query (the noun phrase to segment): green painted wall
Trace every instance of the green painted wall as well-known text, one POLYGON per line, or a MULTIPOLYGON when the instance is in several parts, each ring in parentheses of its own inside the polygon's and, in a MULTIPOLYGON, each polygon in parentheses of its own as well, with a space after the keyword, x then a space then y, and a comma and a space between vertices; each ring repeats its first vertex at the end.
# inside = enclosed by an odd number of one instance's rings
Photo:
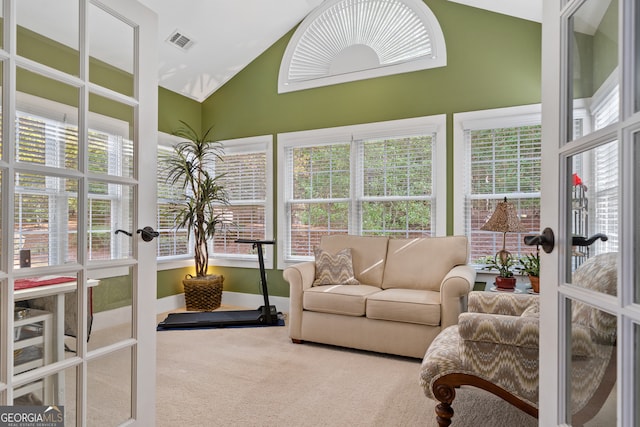
POLYGON ((593 34, 587 34, 575 31, 573 37, 573 99, 591 98, 618 66, 618 0, 613 0, 601 20, 598 27, 593 34))
MULTIPOLYGON (((281 60, 293 31, 283 37, 211 96, 202 105, 202 122, 214 124, 214 137, 222 139, 322 128, 440 114, 448 114, 447 156, 448 188, 452 188, 456 167, 453 163, 452 146, 452 113, 535 103, 540 102, 541 32, 540 24, 453 3, 446 0, 426 0, 427 4, 438 18, 446 40, 448 66, 439 68, 283 94, 277 94, 277 80, 281 60)), ((258 270, 225 269, 225 290, 255 293, 258 270)), ((288 296, 288 285, 282 278, 282 271, 268 271, 270 295, 288 296)), ((453 200, 450 193, 447 200, 448 222, 447 233, 452 234, 453 200)), ((273 217, 274 231, 277 225, 273 217)))
POLYGON ((177 130, 180 125, 179 120, 183 120, 195 129, 199 129, 205 126, 201 123, 201 104, 194 100, 185 97, 169 90, 159 87, 158 96, 158 123, 159 131, 170 134, 177 130))
POLYGON ((594 77, 593 78, 593 93, 599 88, 615 69, 618 64, 618 7, 619 9, 618 0, 613 0, 609 6, 598 28, 593 37, 594 62, 592 65, 594 77))

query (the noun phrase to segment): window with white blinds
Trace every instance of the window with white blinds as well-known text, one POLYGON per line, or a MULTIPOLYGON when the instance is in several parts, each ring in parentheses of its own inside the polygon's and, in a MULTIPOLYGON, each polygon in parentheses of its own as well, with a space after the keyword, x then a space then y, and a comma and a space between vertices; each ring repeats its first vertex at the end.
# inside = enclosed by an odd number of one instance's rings
MULTIPOLYGON (((221 142, 223 154, 211 166, 211 175, 218 176, 228 196, 229 204, 219 207, 222 221, 209 245, 209 257, 215 260, 216 265, 227 266, 254 266, 257 255, 252 245, 235 243, 236 239, 252 239, 263 240, 271 238, 272 228, 267 218, 271 217, 272 207, 271 189, 272 175, 272 136, 260 136, 221 142)), ((177 258, 189 258, 193 256, 193 248, 192 237, 186 229, 175 229, 175 207, 184 201, 184 191, 180 188, 166 183, 167 171, 159 166, 157 183, 158 187, 158 230, 160 234, 158 241, 158 252, 159 262, 177 258)), ((179 139, 166 134, 160 134, 160 143, 158 147, 159 164, 163 165, 163 160, 175 154, 172 147, 179 139)), ((273 259, 271 248, 265 247, 265 259, 273 259)))
POLYGON ((361 222, 360 227, 362 235, 385 235, 397 237, 419 237, 432 234, 433 174, 433 150, 434 134, 381 140, 359 141, 357 145, 359 153, 358 162, 362 165, 356 176, 359 182, 357 189, 358 200, 356 207, 360 211, 361 222))
POLYGON ((379 235, 408 238, 436 235, 436 182, 441 182, 436 176, 436 151, 437 141, 444 141, 444 118, 421 118, 417 121, 364 125, 279 135, 279 154, 282 167, 280 182, 281 208, 279 219, 284 244, 283 261, 295 261, 312 257, 314 247, 319 245, 322 236, 333 234, 379 235))
MULTIPOLYGON (((78 237, 77 233, 78 209, 77 199, 79 183, 76 179, 42 173, 15 173, 15 230, 14 265, 19 267, 19 251, 27 247, 31 252, 31 266, 59 265, 77 261, 78 251, 78 237)), ((27 110, 40 110, 39 114, 16 111, 16 132, 15 157, 17 162, 41 165, 51 168, 72 170, 78 168, 78 125, 59 119, 65 117, 74 117, 68 111, 71 107, 21 94, 20 100, 27 110)), ((122 219, 113 216, 125 196, 122 186, 91 180, 88 184, 88 250, 87 255, 89 260, 121 258, 130 255, 116 253, 119 249, 113 243, 112 236, 114 224, 122 224, 122 219)), ((124 146, 131 143, 111 144, 120 137, 105 132, 89 129, 89 169, 94 172, 113 175, 121 172, 120 156, 124 146)), ((114 129, 120 125, 113 122, 114 129)), ((102 117, 101 122, 110 119, 102 117)))
MULTIPOLYGON (((618 141, 613 141, 573 156, 573 171, 581 182, 584 192, 586 215, 587 220, 577 234, 587 237, 597 234, 604 234, 609 238, 605 241, 596 241, 590 249, 590 255, 606 252, 617 252, 619 248, 619 190, 620 184, 619 169, 619 146, 618 141)), ((603 128, 619 120, 619 85, 611 83, 600 88, 594 98, 589 112, 592 118, 593 129, 586 129, 587 133, 603 128)), ((583 133, 575 133, 576 137, 581 137, 583 133)), ((609 79, 615 83, 616 79, 609 79)))
MULTIPOLYGON (((255 253, 251 245, 235 243, 236 239, 243 239, 266 240, 266 222, 265 207, 267 200, 267 164, 266 160, 267 154, 264 148, 259 151, 241 151, 231 149, 236 147, 228 147, 221 159, 216 159, 214 174, 222 176, 221 180, 228 197, 229 204, 223 207, 222 223, 213 240, 212 254, 217 258, 222 256, 245 255, 251 255, 255 253)), ((227 147, 231 144, 227 143, 227 147)))
POLYGON ((463 233, 469 237, 471 253, 469 258, 471 263, 482 263, 482 258, 493 255, 502 249, 503 234, 479 230, 492 214, 497 204, 506 197, 508 201, 514 204, 522 224, 530 233, 506 233, 506 249, 515 255, 528 253, 535 250, 523 244, 523 235, 537 233, 540 228, 540 184, 541 162, 541 127, 539 115, 524 115, 520 118, 509 111, 499 110, 497 115, 485 120, 469 121, 461 120, 464 158, 463 181, 461 190, 464 196, 462 215, 463 233), (501 119, 500 114, 506 114, 501 119))
POLYGON ((167 182, 168 174, 168 170, 162 165, 169 165, 168 159, 175 154, 172 147, 165 145, 158 145, 158 152, 157 157, 159 166, 157 172, 157 225, 156 230, 160 233, 156 240, 157 244, 157 257, 160 259, 171 257, 189 255, 193 253, 188 233, 186 228, 175 228, 175 211, 174 206, 181 203, 185 200, 183 189, 167 182))

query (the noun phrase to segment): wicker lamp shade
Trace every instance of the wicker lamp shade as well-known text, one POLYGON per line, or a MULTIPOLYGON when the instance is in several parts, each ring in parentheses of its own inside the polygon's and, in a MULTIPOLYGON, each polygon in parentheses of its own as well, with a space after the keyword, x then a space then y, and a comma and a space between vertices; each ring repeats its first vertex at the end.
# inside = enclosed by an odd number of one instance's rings
POLYGON ((489 219, 480 229, 484 231, 491 231, 503 233, 503 249, 496 254, 504 264, 511 255, 506 249, 506 232, 525 232, 527 231, 522 225, 519 219, 514 205, 507 202, 507 198, 505 197, 503 202, 498 203, 494 212, 489 219))
POLYGON ((494 212, 487 222, 481 227, 481 230, 488 231, 500 232, 504 233, 509 232, 525 232, 527 231, 522 225, 519 219, 514 205, 507 202, 507 198, 505 197, 503 202, 498 203, 494 212))

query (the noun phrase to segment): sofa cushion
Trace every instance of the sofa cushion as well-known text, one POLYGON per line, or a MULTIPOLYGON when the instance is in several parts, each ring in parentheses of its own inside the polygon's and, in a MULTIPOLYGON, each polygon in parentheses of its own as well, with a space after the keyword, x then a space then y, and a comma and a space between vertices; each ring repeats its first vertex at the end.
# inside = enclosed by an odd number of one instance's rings
POLYGON ((441 312, 440 307, 440 297, 439 292, 410 289, 389 289, 374 294, 368 297, 366 308, 366 317, 374 319, 412 323, 437 326, 440 325, 441 312))
POLYGON ((468 244, 466 236, 449 236, 443 237, 405 239, 390 239, 388 245, 388 251, 384 273, 382 288, 387 289, 397 288, 439 291, 441 283, 445 275, 454 267, 458 265, 466 264, 468 256, 468 244))
POLYGON ((354 275, 351 252, 350 248, 343 249, 334 254, 319 248, 314 248, 315 260, 315 279, 312 286, 331 285, 359 285, 359 282, 355 279, 354 275))
POLYGON ((335 253, 344 248, 351 248, 354 273, 355 277, 360 283, 379 287, 382 285, 387 249, 388 237, 372 236, 357 236, 344 234, 342 235, 336 235, 322 236, 320 246, 321 248, 330 252, 335 253))
POLYGON ((303 308, 310 311, 355 316, 365 316, 366 297, 381 291, 378 287, 363 285, 358 286, 342 285, 327 285, 323 286, 317 286, 306 289, 303 294, 303 308))

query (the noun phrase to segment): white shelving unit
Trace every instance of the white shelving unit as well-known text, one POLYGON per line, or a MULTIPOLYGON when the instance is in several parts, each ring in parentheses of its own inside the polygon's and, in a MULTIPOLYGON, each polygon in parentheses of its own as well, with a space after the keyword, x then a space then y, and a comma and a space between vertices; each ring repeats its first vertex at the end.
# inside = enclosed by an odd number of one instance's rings
MULTIPOLYGON (((14 375, 22 373, 43 366, 52 362, 53 350, 53 314, 47 311, 32 309, 26 309, 24 317, 14 320, 14 375)), ((50 402, 53 396, 53 385, 51 379, 46 379, 25 385, 14 391, 14 399, 32 393, 43 402, 50 402)))

